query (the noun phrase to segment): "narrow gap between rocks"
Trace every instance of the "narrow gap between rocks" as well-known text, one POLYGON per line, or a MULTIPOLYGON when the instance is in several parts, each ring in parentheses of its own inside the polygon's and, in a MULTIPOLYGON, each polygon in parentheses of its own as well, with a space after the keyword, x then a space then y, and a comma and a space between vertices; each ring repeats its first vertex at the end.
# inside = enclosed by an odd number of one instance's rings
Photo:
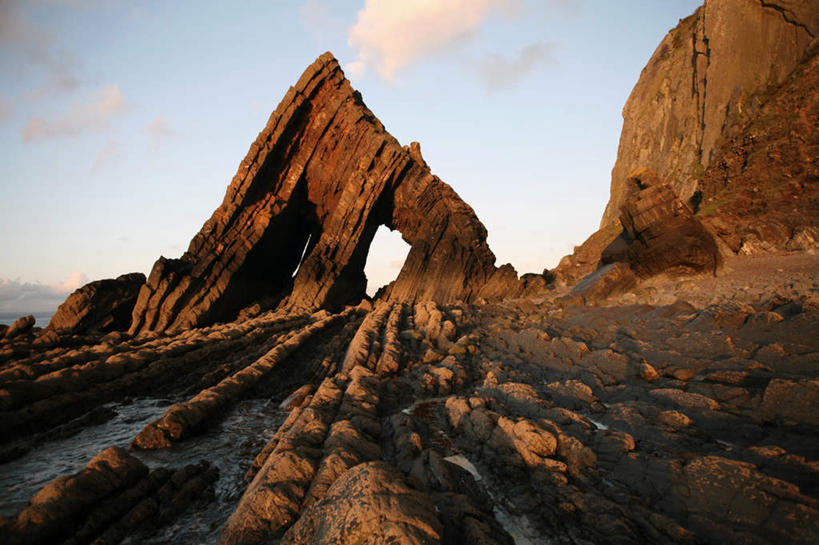
POLYGON ((308 237, 306 241, 299 260, 298 264, 292 274, 290 278, 295 278, 303 262, 311 241, 313 234, 312 236, 312 232, 308 237))

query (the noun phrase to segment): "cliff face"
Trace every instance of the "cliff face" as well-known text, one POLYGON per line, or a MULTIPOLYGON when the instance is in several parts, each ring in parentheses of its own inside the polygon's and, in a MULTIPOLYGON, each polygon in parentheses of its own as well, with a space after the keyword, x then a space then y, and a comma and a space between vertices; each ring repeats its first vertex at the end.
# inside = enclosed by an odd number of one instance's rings
POLYGON ((715 146, 722 134, 726 122, 746 95, 782 82, 801 60, 809 44, 819 33, 819 0, 706 0, 705 4, 666 35, 644 69, 623 110, 624 123, 616 162, 612 172, 611 197, 600 224, 604 226, 616 221, 626 194, 626 177, 635 169, 645 167, 652 169, 664 180, 668 180, 681 199, 687 200, 694 194, 705 169, 712 160, 715 146))
POLYGON ((131 332, 176 330, 202 325, 228 316, 248 304, 265 296, 292 309, 333 308, 362 299, 367 281, 363 271, 370 244, 379 225, 399 230, 411 249, 400 274, 388 290, 388 299, 404 301, 430 299, 442 302, 473 298, 495 271, 493 255, 486 243, 486 231, 470 207, 446 184, 430 172, 416 144, 403 148, 384 128, 351 87, 333 56, 327 52, 305 71, 296 86, 290 89, 246 155, 220 206, 191 242, 188 251, 179 259, 159 258, 134 308, 131 332))
POLYGON ((741 103, 741 110, 726 128, 725 137, 715 150, 714 157, 701 182, 702 201, 698 214, 732 251, 749 254, 775 250, 806 251, 819 246, 819 45, 811 49, 808 59, 794 71, 782 85, 772 88, 741 103))

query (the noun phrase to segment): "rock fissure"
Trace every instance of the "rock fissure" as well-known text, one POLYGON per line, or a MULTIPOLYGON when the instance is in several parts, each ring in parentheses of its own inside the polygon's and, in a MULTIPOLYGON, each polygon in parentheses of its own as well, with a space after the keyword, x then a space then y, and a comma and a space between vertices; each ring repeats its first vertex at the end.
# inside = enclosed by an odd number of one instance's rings
POLYGON ((771 2, 767 2, 764 0, 760 0, 760 3, 763 8, 771 9, 777 11, 782 16, 783 20, 789 24, 806 32, 811 38, 815 38, 815 35, 807 25, 797 20, 793 12, 782 6, 771 2))

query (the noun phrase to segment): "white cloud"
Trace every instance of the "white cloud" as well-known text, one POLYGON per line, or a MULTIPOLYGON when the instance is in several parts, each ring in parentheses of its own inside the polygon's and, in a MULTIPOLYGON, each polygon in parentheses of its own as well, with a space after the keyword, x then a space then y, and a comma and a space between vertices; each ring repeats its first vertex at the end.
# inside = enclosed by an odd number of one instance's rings
POLYGON ((471 38, 487 20, 495 8, 504 15, 515 14, 519 2, 512 0, 404 0, 399 2, 391 0, 367 0, 364 9, 359 11, 356 24, 348 30, 348 43, 358 50, 358 59, 348 67, 360 73, 366 68, 374 68, 383 80, 394 81, 397 73, 422 58, 454 47, 471 38))
POLYGON ((28 142, 43 139, 75 135, 88 130, 96 130, 108 128, 110 118, 123 112, 127 107, 126 102, 122 93, 117 85, 110 85, 93 94, 86 102, 76 101, 70 110, 56 119, 50 120, 40 117, 33 118, 22 130, 22 139, 28 142))
POLYGON ((490 92, 505 88, 513 87, 534 70, 538 67, 556 63, 552 53, 555 45, 542 42, 536 42, 525 47, 518 53, 517 57, 510 60, 498 54, 489 55, 479 63, 478 69, 479 75, 490 92))
POLYGON ((89 279, 85 273, 77 271, 70 274, 66 280, 62 282, 53 283, 47 285, 61 293, 70 293, 88 283, 89 279))
MULTIPOLYGON (((70 293, 88 282, 87 276, 80 272, 74 272, 65 281, 49 284, 23 282, 18 279, 14 280, 8 279, 0 279, 0 315, 9 318, 31 313, 37 313, 54 312, 70 293)), ((43 326, 47 324, 37 324, 43 326)))

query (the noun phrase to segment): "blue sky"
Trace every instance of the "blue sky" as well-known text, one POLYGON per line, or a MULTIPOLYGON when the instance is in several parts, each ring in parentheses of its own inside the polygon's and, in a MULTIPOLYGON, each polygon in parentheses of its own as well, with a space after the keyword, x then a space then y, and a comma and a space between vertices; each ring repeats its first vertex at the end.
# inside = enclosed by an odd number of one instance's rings
MULTIPOLYGON (((384 0, 277 2, 0 0, 0 313, 48 310, 83 282, 133 271, 148 272, 158 256, 178 257, 221 200, 238 164, 284 93, 321 52, 332 50, 366 103, 402 144, 417 140, 430 167, 471 205, 486 226, 499 265, 510 261, 521 274, 550 268, 595 230, 606 202, 622 121, 620 111, 641 70, 664 34, 700 5, 698 0, 384 0)), ((396 277, 405 247, 397 235, 383 237, 379 231, 366 268, 374 288, 396 277)))

